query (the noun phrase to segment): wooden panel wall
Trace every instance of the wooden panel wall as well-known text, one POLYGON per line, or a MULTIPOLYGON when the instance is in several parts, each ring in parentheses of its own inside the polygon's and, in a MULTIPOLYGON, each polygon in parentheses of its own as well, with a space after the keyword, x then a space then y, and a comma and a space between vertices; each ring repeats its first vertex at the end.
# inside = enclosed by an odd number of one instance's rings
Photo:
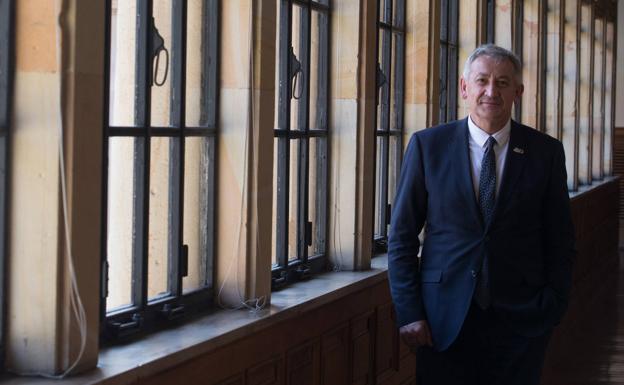
MULTIPOLYGON (((145 384, 267 385, 343 385, 347 384, 370 385, 415 385, 416 358, 399 339, 394 323, 394 317, 387 281, 383 280, 360 291, 317 308, 299 314, 245 338, 141 381, 145 384)), ((596 301, 601 292, 596 290, 605 272, 616 267, 618 260, 618 223, 619 181, 615 180, 573 198, 572 211, 577 237, 577 254, 570 307, 562 323, 556 330, 549 348, 545 371, 559 363, 574 341, 569 338, 580 327, 576 322, 588 304, 596 301)))
MULTIPOLYGON (((613 174, 622 177, 620 180, 620 189, 624 189, 624 127, 616 127, 614 133, 613 156, 613 174)), ((621 194, 619 208, 620 206, 620 220, 624 222, 624 194, 621 194)))
POLYGON ((374 384, 387 385, 415 384, 415 356, 400 342, 394 323, 394 318, 387 281, 385 280, 349 296, 342 298, 318 308, 305 312, 260 331, 248 337, 149 378, 143 379, 141 383, 153 385, 178 383, 188 385, 194 384, 221 385, 370 385, 374 384))
POLYGON ((575 351, 577 340, 574 336, 584 335, 588 331, 582 329, 587 327, 582 321, 587 319, 587 309, 591 309, 605 297, 605 290, 609 290, 609 285, 604 284, 605 277, 612 276, 609 272, 617 269, 619 260, 618 248, 619 226, 618 210, 619 206, 619 180, 613 180, 572 199, 572 214, 575 225, 577 254, 574 270, 573 283, 568 310, 561 323, 555 330, 548 351, 545 368, 545 376, 549 375, 548 371, 556 371, 565 366, 571 352, 575 351))

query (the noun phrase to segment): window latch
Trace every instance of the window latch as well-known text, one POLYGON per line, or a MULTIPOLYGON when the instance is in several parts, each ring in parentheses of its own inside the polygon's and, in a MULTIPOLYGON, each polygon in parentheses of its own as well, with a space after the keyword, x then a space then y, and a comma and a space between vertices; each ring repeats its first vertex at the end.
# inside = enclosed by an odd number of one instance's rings
POLYGON ((171 304, 165 304, 161 310, 160 309, 160 314, 166 319, 170 321, 173 320, 178 319, 185 315, 185 309, 184 305, 181 305, 175 306, 171 304))
POLYGON ((185 245, 182 245, 181 253, 180 270, 181 276, 184 277, 188 276, 188 254, 189 252, 188 245, 184 244, 185 245))
POLYGON ((286 271, 282 271, 279 273, 279 277, 273 277, 271 282, 272 290, 276 290, 286 285, 287 281, 287 273, 286 271))
POLYGON ((151 35, 152 39, 150 47, 150 53, 152 60, 153 72, 152 81, 152 85, 155 85, 159 87, 164 85, 166 81, 168 73, 169 67, 169 53, 164 43, 164 38, 160 35, 158 30, 156 27, 154 18, 152 18, 151 29, 151 35), (161 53, 165 53, 165 67, 164 74, 160 82, 157 77, 159 72, 161 53))
POLYGON ((308 266, 304 264, 302 264, 298 266, 296 270, 295 270, 300 280, 306 279, 310 277, 310 270, 308 266))
POLYGON ((109 271, 109 265, 107 260, 104 260, 102 264, 101 279, 101 298, 107 298, 109 293, 108 291, 109 271))
POLYGON ((131 319, 125 322, 121 321, 110 321, 108 324, 111 330, 115 337, 123 337, 137 333, 140 330, 143 323, 143 318, 140 314, 136 313, 132 315, 131 319))
POLYGON ((378 89, 379 89, 387 83, 387 79, 385 74, 382 70, 378 61, 377 66, 376 85, 378 89))
POLYGON ((291 45, 290 50, 290 72, 289 76, 292 83, 292 97, 297 100, 300 99, 303 93, 303 71, 301 63, 298 59, 294 53, 293 47, 291 45), (297 90, 299 91, 297 94, 297 90))
POLYGON ((312 222, 306 222, 305 231, 306 242, 307 246, 312 246, 312 222))

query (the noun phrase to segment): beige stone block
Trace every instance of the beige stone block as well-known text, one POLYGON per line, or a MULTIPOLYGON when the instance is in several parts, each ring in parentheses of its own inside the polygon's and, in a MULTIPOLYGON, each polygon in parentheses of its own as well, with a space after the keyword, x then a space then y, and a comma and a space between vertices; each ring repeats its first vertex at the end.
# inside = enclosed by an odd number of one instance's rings
MULTIPOLYGON (((356 100, 332 100, 330 107, 332 112, 330 122, 331 163, 329 172, 330 178, 328 229, 329 229, 328 248, 329 259, 332 264, 344 270, 354 270, 356 219, 357 174, 354 170, 357 164, 357 105, 356 100)), ((364 172, 372 173, 372 169, 364 172)))
POLYGON ((16 371, 41 371, 52 373, 56 371, 56 343, 59 331, 57 321, 59 273, 58 255, 59 229, 59 153, 58 142, 59 86, 58 75, 50 73, 27 73, 20 71, 15 75, 15 107, 11 145, 11 163, 13 167, 10 184, 12 200, 9 205, 9 249, 7 315, 7 367, 16 371))
POLYGON ((44 0, 29 0, 16 2, 16 43, 16 68, 18 71, 31 72, 54 72, 57 70, 56 43, 57 27, 56 20, 56 9, 58 1, 44 0))
POLYGON ((350 99, 357 97, 358 84, 359 50, 360 39, 359 34, 360 22, 359 15, 360 17, 359 1, 351 0, 346 0, 333 3, 333 10, 331 16, 331 57, 330 70, 331 92, 332 98, 341 99, 350 99))

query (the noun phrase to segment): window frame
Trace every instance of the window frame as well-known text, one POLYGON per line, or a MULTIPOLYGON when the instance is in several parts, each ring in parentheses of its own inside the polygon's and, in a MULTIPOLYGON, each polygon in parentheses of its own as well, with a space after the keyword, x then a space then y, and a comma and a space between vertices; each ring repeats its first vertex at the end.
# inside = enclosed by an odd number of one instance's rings
POLYGON ((484 43, 493 44, 495 43, 495 19, 496 15, 495 6, 495 0, 485 0, 485 16, 486 20, 485 27, 485 39, 484 43))
MULTIPOLYGON (((520 60, 522 66, 524 66, 523 55, 524 14, 524 2, 520 0, 513 0, 512 17, 513 22, 512 25, 512 50, 520 60)), ((514 104, 514 120, 521 123, 522 117, 522 99, 518 97, 514 104)))
POLYGON ((442 0, 440 11, 440 82, 439 101, 439 123, 449 122, 457 119, 458 103, 459 75, 459 0, 442 0))
POLYGON ((275 259, 277 263, 271 266, 271 281, 272 291, 306 278, 313 274, 326 270, 327 264, 328 202, 329 128, 328 116, 329 104, 329 69, 331 0, 280 0, 279 11, 278 75, 279 79, 277 115, 277 126, 274 130, 274 141, 276 148, 277 175, 274 175, 276 189, 275 193, 275 259), (316 116, 318 128, 310 130, 310 98, 311 50, 312 16, 319 18, 316 116), (289 254, 289 216, 291 189, 290 178, 292 163, 290 154, 292 142, 298 146, 296 197, 296 255, 293 259, 289 254), (310 202, 310 140, 318 140, 316 164, 316 186, 315 197, 317 206, 316 227, 310 220, 309 206, 310 202), (295 57, 293 45, 293 19, 294 7, 300 11, 299 44, 300 58, 295 57), (292 108, 292 98, 299 99, 296 119, 298 128, 291 130, 292 108), (313 244, 313 231, 316 237, 320 252, 310 255, 308 249, 313 244), (293 95, 294 85, 303 90, 298 98, 293 95))
POLYGON ((134 126, 111 126, 109 111, 110 88, 112 1, 106 0, 106 56, 105 60, 103 181, 102 260, 102 281, 100 311, 102 323, 101 332, 104 341, 111 341, 175 324, 179 319, 209 308, 213 301, 215 246, 215 198, 218 96, 220 9, 220 0, 203 0, 202 5, 202 45, 206 45, 206 52, 201 55, 202 85, 200 124, 196 126, 186 126, 187 1, 173 0, 171 4, 171 56, 168 72, 170 92, 169 99, 169 125, 165 127, 151 126, 151 95, 153 63, 148 42, 152 41, 153 0, 137 0, 135 53, 134 126), (139 215, 133 213, 132 278, 131 304, 107 311, 108 282, 107 239, 108 205, 109 139, 118 137, 135 138, 134 163, 133 211, 139 215), (206 275, 208 285, 187 293, 183 292, 183 277, 188 274, 188 246, 184 244, 184 199, 185 143, 187 138, 205 138, 209 160, 206 174, 207 195, 205 211, 206 236, 206 275), (170 229, 167 244, 167 294, 148 299, 148 285, 150 198, 150 143, 153 138, 170 138, 169 155, 168 225, 170 229))
POLYGON ((391 218, 391 200, 388 193, 390 180, 390 141, 394 138, 394 182, 398 182, 403 153, 404 111, 405 81, 405 42, 406 30, 405 25, 406 11, 405 0, 377 0, 377 32, 376 47, 377 69, 376 86, 377 84, 375 118, 375 162, 374 173, 375 187, 373 205, 374 214, 373 227, 373 255, 387 252, 388 228, 391 218), (392 116, 391 103, 394 91, 394 129, 392 129, 392 116), (385 202, 385 205, 377 204, 377 202, 385 202), (396 7, 396 18, 393 13, 396 7), (381 164, 377 163, 381 157, 381 164), (393 78, 395 83, 390 84, 393 78), (382 15, 382 2, 384 6, 382 15), (392 77, 393 70, 396 74, 392 77), (394 62, 395 68, 391 68, 394 62))
POLYGON ((5 170, 0 175, 0 191, 2 199, 0 199, 0 367, 4 366, 5 359, 6 301, 6 289, 7 241, 8 230, 6 225, 8 197, 8 183, 10 175, 9 156, 10 129, 11 125, 14 64, 14 52, 15 32, 14 28, 15 4, 14 0, 0 0, 0 52, 5 52, 6 56, 0 55, 0 170, 5 170))

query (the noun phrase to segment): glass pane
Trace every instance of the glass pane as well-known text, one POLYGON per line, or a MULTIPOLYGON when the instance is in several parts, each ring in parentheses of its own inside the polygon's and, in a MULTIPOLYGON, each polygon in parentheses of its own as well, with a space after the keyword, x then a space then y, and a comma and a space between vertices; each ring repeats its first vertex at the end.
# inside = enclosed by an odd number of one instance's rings
POLYGON ((396 55, 397 51, 396 48, 397 39, 395 33, 392 36, 392 46, 391 63, 390 84, 390 103, 389 105, 390 109, 389 126, 391 130, 396 130, 401 128, 397 126, 398 121, 397 110, 397 96, 396 92, 397 90, 396 85, 397 87, 397 59, 396 55))
POLYGON ((591 7, 583 5, 581 9, 581 18, 580 47, 581 51, 580 60, 580 79, 579 112, 579 183, 584 184, 591 183, 591 176, 589 168, 590 162, 589 156, 590 152, 589 145, 589 133, 590 118, 589 114, 591 101, 590 94, 590 49, 591 43, 590 28, 590 23, 591 7))
POLYGON ((203 0, 188 0, 187 7, 187 44, 186 73, 186 126, 200 126, 201 115, 202 87, 202 59, 205 54, 202 49, 202 24, 203 0))
POLYGON ((184 190, 184 244, 188 246, 188 276, 183 278, 183 288, 185 293, 197 289, 210 286, 212 271, 212 240, 214 236, 214 229, 213 225, 214 211, 213 201, 214 193, 213 176, 214 164, 214 138, 194 137, 185 139, 185 167, 184 190))
POLYGON ((396 192, 396 188, 400 171, 401 163, 401 140, 400 134, 391 136, 389 140, 389 149, 388 172, 388 191, 387 200, 389 204, 393 203, 396 192))
POLYGON ((311 138, 309 142, 310 146, 309 181, 309 195, 308 214, 309 220, 312 224, 312 238, 311 246, 308 247, 308 255, 312 256, 326 253, 326 248, 325 241, 326 237, 327 183, 327 138, 311 138))
POLYGON ((318 107, 319 86, 319 54, 320 50, 319 43, 320 34, 319 25, 319 20, 320 14, 316 12, 312 12, 311 27, 310 65, 310 77, 309 81, 310 87, 309 122, 309 129, 320 129, 317 115, 319 106, 318 107))
POLYGON ((390 88, 391 76, 391 33, 384 30, 379 30, 379 45, 378 58, 383 76, 383 84, 378 92, 377 121, 378 130, 388 131, 389 117, 390 88))
POLYGON ((172 166, 177 166, 177 162, 174 162, 171 155, 175 152, 177 138, 151 138, 150 179, 149 228, 148 265, 148 299, 168 294, 169 288, 168 276, 170 248, 170 237, 174 228, 178 228, 171 223, 175 216, 170 216, 172 196, 176 195, 177 186, 171 183, 171 172, 172 166))
POLYGON ((112 1, 110 45, 111 43, 110 62, 109 121, 112 126, 131 126, 135 125, 134 100, 136 47, 136 1, 112 1))
POLYGON ((187 17, 187 33, 186 100, 186 125, 190 127, 206 127, 215 125, 216 90, 217 74, 216 68, 217 64, 216 55, 218 35, 217 22, 217 16, 214 11, 218 0, 192 0, 188 2, 187 17))
POLYGON ((603 156, 602 149, 604 129, 603 125, 604 119, 602 102, 603 78, 603 21, 596 18, 595 23, 594 48, 593 65, 594 72, 593 95, 593 104, 592 157, 592 177, 594 180, 602 178, 602 169, 603 156))
POLYGON ((300 140, 292 140, 290 141, 289 184, 289 198, 288 221, 287 227, 288 231, 288 260, 296 260, 298 256, 297 247, 298 235, 297 231, 298 213, 298 200, 300 192, 298 186, 299 174, 298 169, 300 162, 299 155, 300 157, 300 140))
POLYGON ((107 259, 109 266, 109 283, 108 287, 109 293, 106 303, 107 311, 132 303, 133 233, 134 197, 135 171, 135 146, 142 146, 143 139, 119 137, 109 138, 108 168, 107 225, 107 259))
POLYGON ((392 20, 391 19, 391 0, 378 0, 379 6, 379 20, 386 23, 390 24, 392 20))
POLYGON ((272 243, 271 241, 272 249, 272 263, 274 266, 278 264, 277 251, 277 225, 278 227, 277 218, 277 213, 278 207, 277 203, 278 191, 278 162, 280 158, 279 149, 278 142, 279 144, 279 139, 276 138, 274 141, 273 174, 273 191, 272 214, 272 230, 272 243))
POLYGON ((161 51, 158 57, 154 59, 152 64, 153 74, 153 85, 151 88, 151 126, 170 126, 171 90, 171 83, 172 75, 171 71, 172 41, 171 37, 172 29, 172 4, 170 0, 153 0, 153 15, 156 28, 159 34, 164 39, 164 46, 168 52, 161 51))
MULTIPOLYGON (((302 33, 302 17, 306 9, 293 5, 292 10, 292 29, 291 27, 293 52, 301 66, 301 70, 295 77, 291 85, 292 95, 291 100, 290 123, 290 130, 305 130, 305 127, 299 127, 298 117, 303 106, 302 100, 304 96, 306 79, 307 74, 304 73, 303 66, 305 65, 303 55, 303 41, 304 37, 302 33)), ((294 71, 293 67, 290 71, 294 71)))
POLYGON ((389 138, 381 136, 377 138, 376 149, 376 172, 375 195, 375 237, 384 237, 386 234, 386 214, 388 165, 387 163, 388 139, 389 138))

